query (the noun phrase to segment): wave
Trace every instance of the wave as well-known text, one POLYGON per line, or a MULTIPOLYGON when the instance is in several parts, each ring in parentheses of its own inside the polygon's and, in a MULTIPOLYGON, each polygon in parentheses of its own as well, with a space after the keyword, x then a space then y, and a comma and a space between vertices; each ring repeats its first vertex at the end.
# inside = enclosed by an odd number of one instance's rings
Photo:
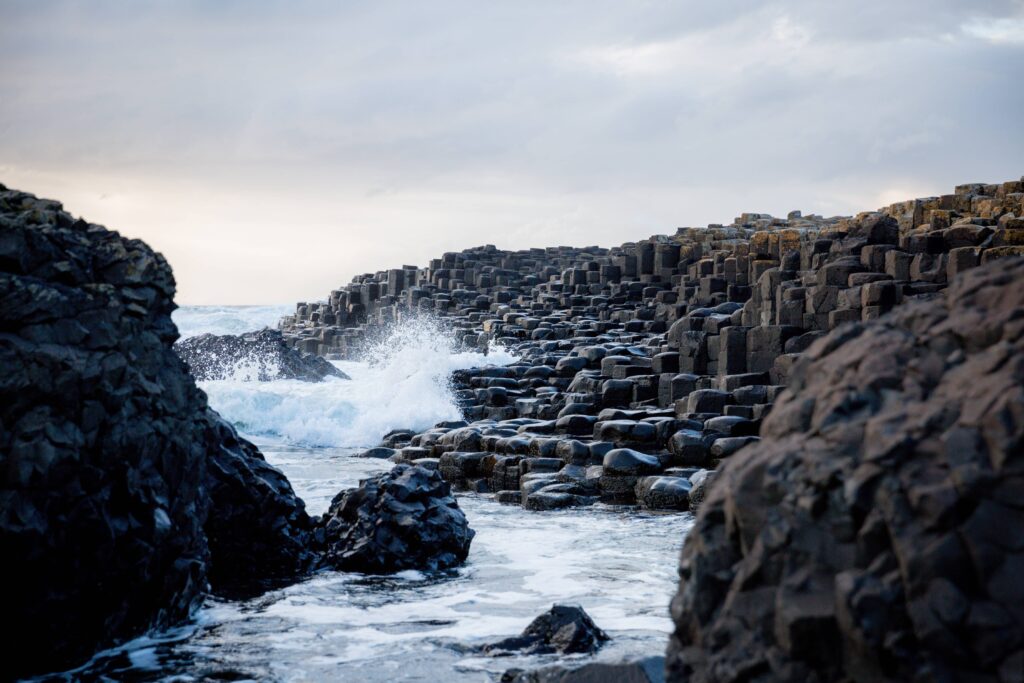
POLYGON ((441 322, 423 317, 392 327, 365 351, 361 361, 338 361, 334 364, 350 376, 350 380, 331 378, 319 383, 284 380, 252 383, 243 371, 231 379, 198 383, 208 394, 210 405, 248 434, 280 437, 288 442, 310 446, 367 447, 376 445, 386 433, 394 429, 425 430, 440 421, 459 419, 461 415, 449 383, 450 374, 455 370, 490 365, 506 365, 517 360, 514 355, 500 347, 490 348, 487 353, 461 350, 441 322))
POLYGON ((219 306, 184 306, 174 311, 171 317, 178 328, 181 339, 205 333, 236 335, 262 329, 266 327, 276 328, 277 324, 282 317, 295 311, 293 305, 219 306))

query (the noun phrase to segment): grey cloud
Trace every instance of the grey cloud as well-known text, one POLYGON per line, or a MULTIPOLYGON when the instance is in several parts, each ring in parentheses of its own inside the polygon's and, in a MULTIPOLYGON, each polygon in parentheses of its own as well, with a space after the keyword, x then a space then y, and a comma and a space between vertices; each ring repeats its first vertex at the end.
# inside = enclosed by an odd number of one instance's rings
MULTIPOLYGON (((788 1, 679 2, 666 0, 485 3, 456 0, 430 2, 64 2, 7 0, 0 11, 0 166, 97 188, 95 194, 121 192, 98 178, 130 178, 151 188, 186 180, 202 187, 213 207, 228 205, 216 196, 288 197, 302 205, 326 202, 316 221, 359 216, 360 225, 402 236, 427 224, 436 242, 527 240, 540 243, 592 236, 597 241, 634 237, 632 221, 663 230, 700 219, 723 220, 770 195, 785 207, 806 199, 838 211, 866 208, 881 192, 895 187, 944 189, 964 179, 998 180, 1021 175, 1024 141, 1019 122, 1024 93, 1016 84, 1024 63, 1024 43, 1003 39, 1024 17, 1022 0, 788 1)), ((431 241, 415 235, 407 240, 429 250, 431 241)))

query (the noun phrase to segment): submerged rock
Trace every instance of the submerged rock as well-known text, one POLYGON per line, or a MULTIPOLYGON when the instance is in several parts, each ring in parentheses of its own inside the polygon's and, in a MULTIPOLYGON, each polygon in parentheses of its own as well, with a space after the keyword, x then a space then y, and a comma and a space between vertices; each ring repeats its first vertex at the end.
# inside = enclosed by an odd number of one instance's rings
POLYGON ((261 381, 284 379, 318 382, 328 377, 349 379, 347 375, 322 357, 300 351, 286 345, 280 331, 269 329, 240 335, 221 335, 205 334, 181 340, 174 344, 174 349, 185 362, 195 379, 201 381, 237 378, 261 381))
POLYGON ((518 669, 511 669, 505 672, 500 679, 501 683, 664 683, 664 657, 651 656, 640 660, 615 663, 593 662, 577 667, 556 665, 529 671, 518 669))
POLYGON ((1022 543, 1024 475, 1024 258, 984 264, 957 277, 943 296, 907 305, 876 321, 843 326, 813 344, 792 369, 790 385, 764 422, 761 440, 724 462, 709 489, 682 552, 680 589, 671 606, 676 628, 668 650, 668 680, 695 683, 730 681, 1020 681, 1024 665, 1024 548, 1022 543))
POLYGON ((440 570, 457 566, 466 559, 474 533, 439 472, 408 464, 398 464, 390 471, 363 481, 359 487, 338 494, 318 524, 317 539, 324 547, 322 563, 338 569, 373 574, 385 574, 408 570, 440 570))
POLYGON ((609 639, 606 633, 599 628, 581 607, 570 605, 554 605, 551 609, 533 620, 519 636, 509 638, 484 646, 483 651, 494 656, 514 652, 536 654, 556 652, 560 654, 581 653, 591 653, 597 650, 609 639))

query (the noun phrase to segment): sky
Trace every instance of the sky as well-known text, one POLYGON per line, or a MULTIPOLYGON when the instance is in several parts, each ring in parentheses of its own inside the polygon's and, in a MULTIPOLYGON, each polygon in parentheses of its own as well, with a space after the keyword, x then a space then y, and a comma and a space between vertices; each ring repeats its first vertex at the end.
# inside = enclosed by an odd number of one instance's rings
POLYGON ((179 304, 269 304, 321 299, 356 274, 427 261, 445 252, 489 243, 507 249, 573 244, 611 246, 688 226, 727 222, 742 212, 850 214, 910 198, 951 192, 955 183, 1017 180, 1024 172, 1024 0, 716 0, 552 0, 312 1, 220 0, 203 2, 0 0, 0 184, 61 200, 70 212, 145 241, 166 255, 175 270, 179 304))

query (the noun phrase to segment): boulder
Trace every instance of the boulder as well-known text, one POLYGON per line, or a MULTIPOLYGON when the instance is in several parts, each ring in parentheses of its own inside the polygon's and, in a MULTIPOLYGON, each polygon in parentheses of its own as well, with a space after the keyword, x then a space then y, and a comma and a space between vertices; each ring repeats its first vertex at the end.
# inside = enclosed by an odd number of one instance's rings
POLYGON ((455 567, 466 559, 474 533, 439 472, 401 463, 389 471, 363 481, 358 488, 339 493, 317 525, 316 537, 324 547, 322 563, 337 569, 373 574, 388 574, 410 569, 439 570, 455 567))
POLYGON ((908 304, 875 321, 844 325, 813 344, 793 368, 789 385, 763 423, 762 440, 723 462, 683 548, 679 590, 671 605, 675 627, 667 657, 668 680, 695 683, 730 681, 1003 681, 1020 680, 1024 657, 1024 550, 1020 535, 1024 517, 1024 258, 990 262, 958 276, 943 295, 908 304))
POLYGON ((639 476, 660 472, 661 464, 657 457, 626 448, 610 450, 603 458, 604 475, 629 476, 639 476))
POLYGON ((556 604, 548 611, 534 619, 520 635, 483 646, 483 652, 492 655, 500 655, 515 652, 533 654, 558 653, 563 654, 596 652, 609 638, 580 606, 556 604))
POLYGON ((347 375, 325 359, 314 354, 302 352, 287 345, 280 330, 266 329, 241 335, 221 335, 205 334, 183 339, 174 344, 174 350, 185 363, 197 381, 232 379, 267 381, 281 379, 292 379, 311 382, 318 382, 330 377, 349 379, 347 375))
POLYGON ((689 495, 692 485, 687 478, 671 476, 648 476, 639 478, 636 485, 635 492, 637 501, 641 507, 652 510, 663 510, 684 511, 689 509, 689 495))
POLYGON ((691 488, 688 495, 688 503, 689 509, 695 513, 706 497, 708 489, 716 474, 716 470, 702 469, 690 476, 689 480, 691 484, 691 488))

